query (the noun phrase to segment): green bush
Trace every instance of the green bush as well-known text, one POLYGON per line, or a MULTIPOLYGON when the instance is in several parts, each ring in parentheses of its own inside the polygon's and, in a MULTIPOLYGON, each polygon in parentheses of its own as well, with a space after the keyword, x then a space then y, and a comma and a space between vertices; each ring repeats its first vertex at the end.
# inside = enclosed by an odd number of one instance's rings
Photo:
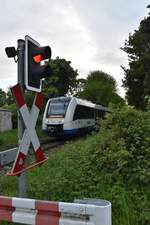
MULTIPOLYGON (((28 197, 32 198, 62 201, 72 201, 76 198, 103 198, 112 202, 113 216, 113 225, 147 225, 150 221, 149 205, 150 199, 150 191, 149 187, 150 181, 150 136, 150 112, 140 112, 128 107, 124 107, 121 109, 116 109, 113 113, 109 114, 102 124, 100 132, 71 144, 65 145, 61 150, 49 155, 49 160, 43 166, 28 173, 28 197)), ((5 178, 1 181, 0 192, 3 194, 16 195, 16 178, 13 178, 12 184, 11 186, 9 178, 5 178)))
POLYGON ((15 129, 11 129, 13 130, 2 132, 0 132, 0 151, 5 150, 12 148, 12 147, 17 145, 17 130, 15 129))

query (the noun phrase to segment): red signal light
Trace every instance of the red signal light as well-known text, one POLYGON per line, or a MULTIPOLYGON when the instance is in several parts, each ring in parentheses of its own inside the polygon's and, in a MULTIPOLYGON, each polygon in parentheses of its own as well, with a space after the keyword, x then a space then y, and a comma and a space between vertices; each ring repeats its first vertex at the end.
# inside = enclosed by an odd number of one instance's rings
POLYGON ((39 54, 39 55, 34 56, 33 58, 36 63, 40 63, 42 60, 42 55, 39 54))

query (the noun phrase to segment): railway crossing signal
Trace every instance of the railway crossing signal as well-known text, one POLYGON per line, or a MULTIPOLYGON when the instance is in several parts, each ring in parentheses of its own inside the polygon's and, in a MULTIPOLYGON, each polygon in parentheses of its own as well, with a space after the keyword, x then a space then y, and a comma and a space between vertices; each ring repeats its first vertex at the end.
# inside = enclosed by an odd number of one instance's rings
MULTIPOLYGON (((37 41, 30 37, 31 36, 26 35, 24 40, 18 40, 21 44, 21 48, 15 49, 15 47, 6 47, 5 49, 6 53, 9 58, 14 58, 16 63, 17 62, 21 61, 21 68, 19 65, 19 70, 22 71, 22 77, 21 86, 25 89, 37 92, 41 92, 42 86, 42 78, 44 78, 48 77, 52 75, 52 71, 51 67, 47 64, 43 65, 41 65, 42 60, 50 59, 52 54, 51 52, 51 48, 48 46, 40 46, 40 45, 37 41), (21 53, 19 56, 19 52, 21 53)), ((18 65, 20 64, 19 62, 18 65)))
POLYGON ((43 150, 41 149, 39 141, 35 130, 35 126, 38 116, 40 108, 43 98, 43 94, 41 93, 37 93, 30 114, 28 109, 23 95, 19 84, 17 84, 11 89, 14 96, 16 100, 16 102, 19 108, 19 111, 21 115, 24 122, 25 128, 21 142, 19 146, 18 153, 16 159, 12 168, 10 172, 7 173, 7 175, 14 176, 19 175, 26 170, 36 166, 39 165, 43 164, 48 158, 44 155, 43 150), (28 152, 30 145, 31 142, 35 153, 36 160, 37 161, 33 163, 26 167, 25 168, 24 162, 28 152))
POLYGON ((50 59, 51 57, 51 48, 48 46, 41 47, 39 43, 30 37, 31 36, 26 35, 25 38, 25 86, 27 90, 33 90, 31 91, 41 92, 41 88, 42 78, 44 78, 50 76, 52 73, 52 71, 49 65, 41 65, 41 61, 46 59, 50 59))
MULTIPOLYGON (((41 47, 39 43, 27 35, 25 39, 17 39, 17 50, 13 45, 5 48, 6 53, 9 58, 14 58, 14 59, 18 66, 18 84, 12 88, 12 92, 14 93, 16 100, 18 107, 19 105, 18 122, 18 140, 19 146, 17 156, 14 164, 12 170, 6 174, 14 176, 19 174, 19 197, 26 197, 26 175, 25 170, 29 169, 37 165, 40 165, 46 161, 47 159, 42 150, 35 130, 35 126, 37 119, 42 99, 41 89, 42 79, 52 74, 52 71, 49 65, 42 65, 39 63, 43 60, 51 58, 51 49, 49 46, 41 47), (27 90, 31 90, 37 92, 30 114, 26 104, 24 99, 23 94, 27 90), (31 143, 35 153, 36 161, 28 166, 23 165, 29 149, 31 143)), ((11 161, 9 156, 16 154, 16 150, 6 152, 8 157, 3 157, 9 159, 6 161, 11 161)))

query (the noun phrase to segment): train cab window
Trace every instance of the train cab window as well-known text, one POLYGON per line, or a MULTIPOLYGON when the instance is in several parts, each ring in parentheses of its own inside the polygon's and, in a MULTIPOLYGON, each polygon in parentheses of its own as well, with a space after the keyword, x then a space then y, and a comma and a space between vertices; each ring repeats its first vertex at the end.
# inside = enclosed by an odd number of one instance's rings
POLYGON ((59 99, 51 101, 50 101, 47 112, 47 117, 54 117, 59 116, 64 117, 66 113, 66 112, 70 101, 71 100, 66 98, 65 100, 59 99))

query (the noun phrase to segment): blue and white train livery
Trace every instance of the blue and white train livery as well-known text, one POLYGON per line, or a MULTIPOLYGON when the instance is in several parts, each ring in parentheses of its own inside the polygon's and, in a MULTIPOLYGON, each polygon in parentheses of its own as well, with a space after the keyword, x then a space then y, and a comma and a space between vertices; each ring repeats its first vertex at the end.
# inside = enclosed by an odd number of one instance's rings
POLYGON ((104 114, 107 112, 111 112, 111 110, 103 106, 94 104, 91 102, 74 97, 59 97, 55 98, 52 98, 48 100, 45 110, 43 118, 42 127, 43 130, 46 131, 49 136, 59 136, 76 134, 94 130, 96 126, 96 119, 99 118, 103 118, 104 114))

